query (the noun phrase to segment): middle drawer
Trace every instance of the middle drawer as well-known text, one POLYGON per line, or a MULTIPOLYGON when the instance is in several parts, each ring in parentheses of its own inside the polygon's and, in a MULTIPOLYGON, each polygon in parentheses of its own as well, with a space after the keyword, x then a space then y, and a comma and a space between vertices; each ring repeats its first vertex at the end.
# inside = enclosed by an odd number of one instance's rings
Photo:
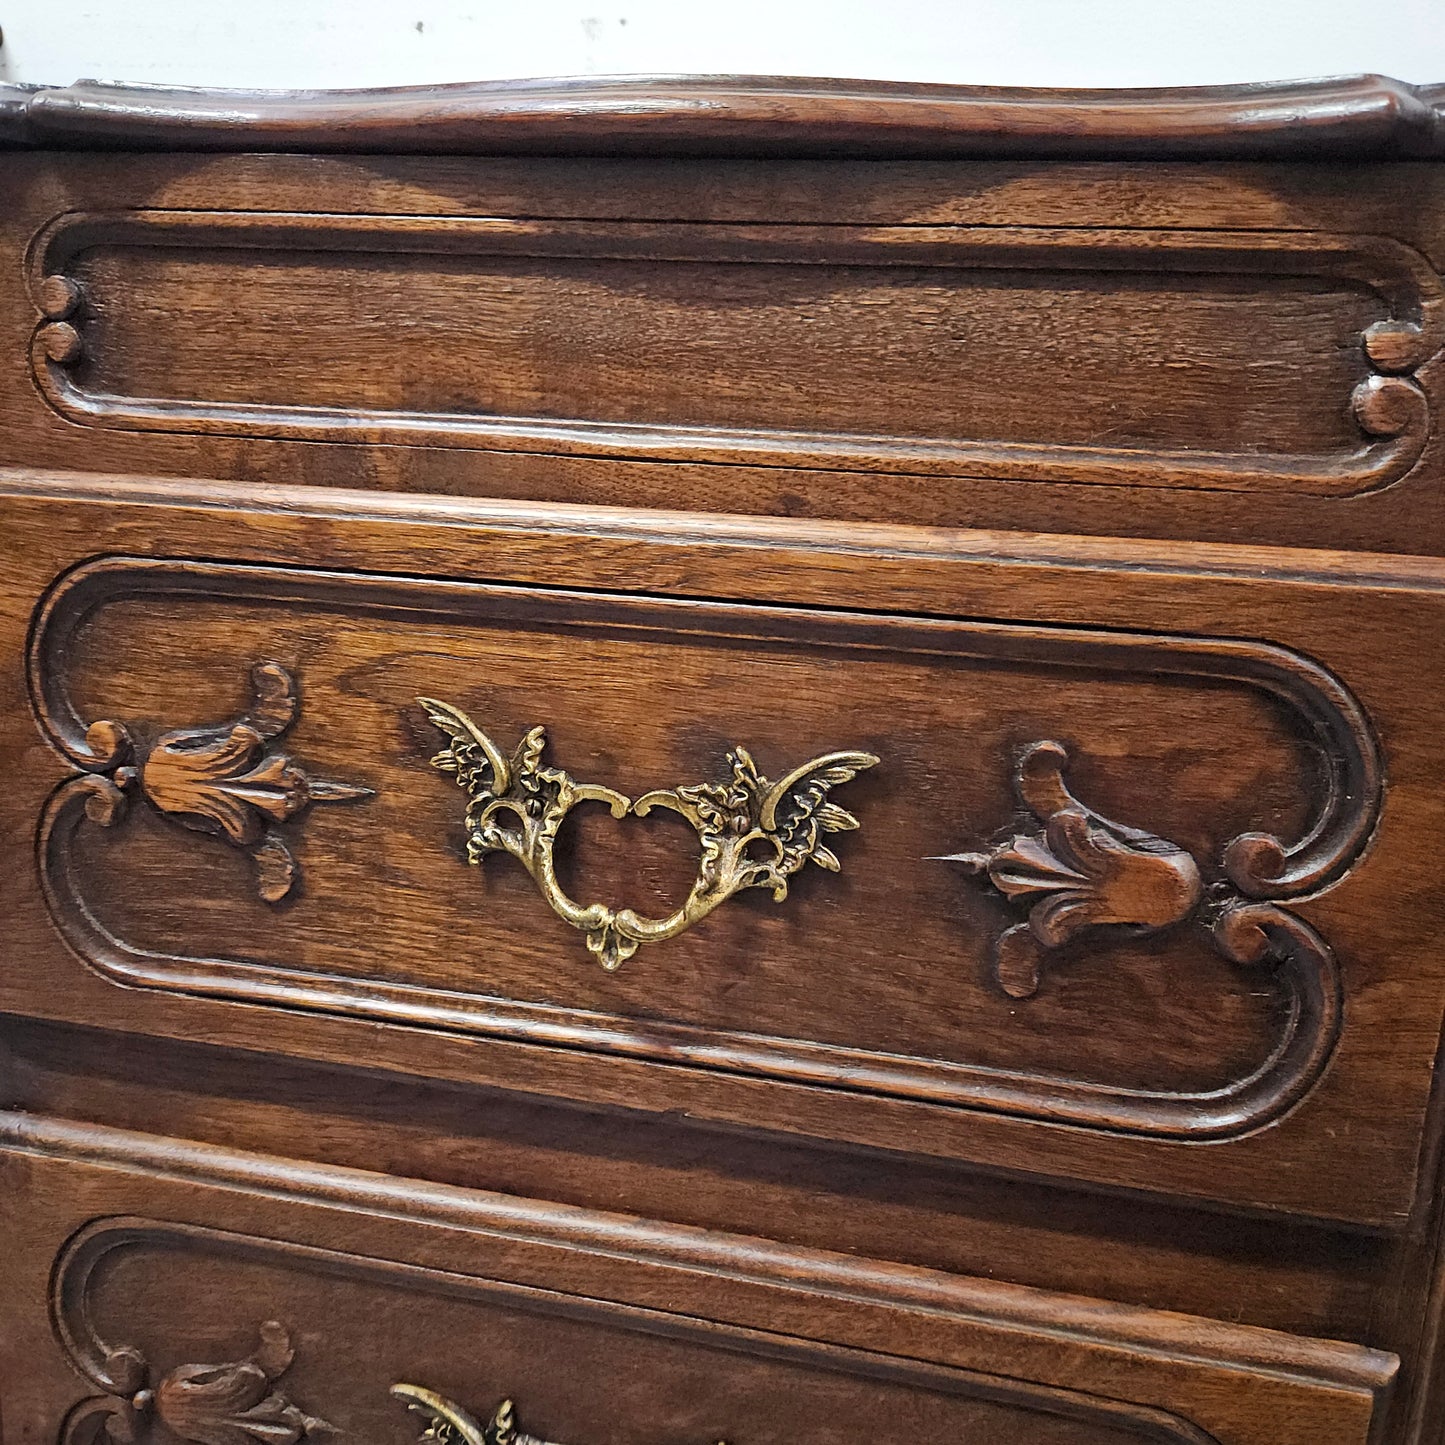
MULTIPOLYGON (((39 875, 48 922, 92 970, 83 985, 42 949, 10 970, 0 1003, 14 1011, 386 1066, 1006 1167, 1378 1222, 1405 1211, 1412 1189, 1440 997, 1428 899, 1393 924, 1394 948, 1366 950, 1409 848, 1389 834, 1377 733, 1353 687, 1297 647, 1231 637, 753 606, 253 565, 111 557, 66 572, 41 603, 32 638, 31 679, 48 741, 75 769, 39 808, 39 875), (1410 1027, 1367 982, 1385 975, 1414 1003, 1410 1027), (1420 1064, 1407 1077, 1376 1066, 1385 1051, 1420 1064)), ((1351 682, 1397 704, 1396 731, 1417 715, 1397 663, 1360 656, 1351 682)))

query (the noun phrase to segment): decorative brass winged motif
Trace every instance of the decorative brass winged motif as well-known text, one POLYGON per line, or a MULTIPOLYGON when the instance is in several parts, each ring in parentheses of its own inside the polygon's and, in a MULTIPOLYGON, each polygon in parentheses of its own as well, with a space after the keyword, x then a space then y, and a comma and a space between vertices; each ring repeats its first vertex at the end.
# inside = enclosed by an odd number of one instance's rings
POLYGON ((544 766, 545 729, 531 729, 509 759, 460 708, 425 697, 418 699, 433 724, 450 739, 450 746, 431 759, 433 766, 454 776, 469 798, 465 818, 468 862, 476 866, 492 852, 505 851, 522 863, 555 913, 585 935, 587 948, 609 972, 617 969, 643 944, 674 938, 744 888, 769 888, 776 903, 786 899, 790 879, 808 862, 838 872, 839 859, 822 841, 827 834, 857 829, 859 820, 829 799, 830 792, 880 761, 874 755, 856 751, 833 752, 811 760, 774 782, 760 774, 749 752, 739 745, 727 754, 731 775, 727 780, 652 791, 634 801, 605 786, 577 783, 563 770, 544 766), (598 903, 579 905, 562 890, 555 875, 553 851, 560 826, 573 807, 583 801, 605 802, 616 819, 665 807, 681 815, 696 831, 702 847, 698 874, 686 900, 673 914, 658 920, 598 903))
POLYGON ((482 1425, 457 1404, 425 1388, 400 1382, 391 1389, 392 1396, 406 1402, 410 1409, 427 1418, 428 1425, 419 1438, 418 1445, 548 1445, 548 1443, 523 1432, 517 1424, 513 1402, 509 1399, 502 1401, 486 1425, 482 1425))

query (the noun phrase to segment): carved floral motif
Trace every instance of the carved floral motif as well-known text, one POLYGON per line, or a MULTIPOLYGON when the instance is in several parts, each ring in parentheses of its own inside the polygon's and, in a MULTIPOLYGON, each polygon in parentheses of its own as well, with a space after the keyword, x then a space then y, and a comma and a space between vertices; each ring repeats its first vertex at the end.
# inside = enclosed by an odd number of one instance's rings
POLYGON ((294 1445, 323 1439, 336 1433, 330 1424, 303 1411, 274 1386, 295 1360, 287 1329, 273 1321, 260 1325, 258 1347, 249 1358, 224 1364, 184 1364, 154 1378, 150 1365, 139 1352, 129 1348, 109 1351, 103 1362, 108 1394, 85 1400, 71 1412, 62 1434, 62 1445, 134 1445, 168 1436, 199 1445, 294 1445))
POLYGON ((1105 819, 1075 799, 1062 778, 1068 754, 1060 744, 1044 740, 1027 749, 1016 770, 1016 783, 1023 801, 1044 828, 1041 834, 1017 834, 986 853, 951 854, 949 859, 983 875, 1010 900, 1029 904, 1028 920, 1004 933, 995 948, 996 975, 1004 991, 1019 999, 1038 991, 1043 950, 1057 947, 1087 928, 1124 924, 1145 933, 1167 928, 1188 918, 1202 898, 1202 881, 1195 860, 1183 849, 1152 834, 1105 819))
MULTIPOLYGON (((1272 902, 1244 899, 1226 882, 1206 891, 1199 862, 1183 848, 1148 832, 1105 818, 1075 798, 1063 778, 1069 754, 1058 741, 1033 742, 1022 754, 1015 770, 1017 792, 1041 830, 1017 832, 988 851, 947 855, 937 861, 955 862, 982 876, 1009 901, 1028 908, 1027 920, 1004 931, 994 947, 994 974, 1006 994, 1021 999, 1036 994, 1047 954, 1090 928, 1119 928, 1147 936, 1197 919, 1206 926, 1216 950, 1236 964, 1248 966, 1288 959, 1305 966, 1319 1016, 1337 1017, 1333 961, 1327 945, 1303 920, 1272 902)), ((1224 849, 1225 874, 1241 852, 1241 844, 1253 844, 1261 835, 1245 835, 1224 849)))
POLYGON ((255 866, 257 894, 271 904, 289 895, 299 878, 299 868, 286 842, 275 829, 314 802, 351 801, 371 796, 370 788, 313 778, 284 753, 270 751, 268 745, 283 735, 296 719, 300 703, 292 675, 276 662, 263 662, 252 668, 252 704, 244 716, 228 724, 166 732, 148 750, 139 748, 124 725, 106 719, 90 725, 86 739, 106 765, 63 786, 86 794, 86 814, 101 826, 113 826, 124 815, 129 797, 137 795, 174 822, 194 831, 209 833, 249 853, 255 866))

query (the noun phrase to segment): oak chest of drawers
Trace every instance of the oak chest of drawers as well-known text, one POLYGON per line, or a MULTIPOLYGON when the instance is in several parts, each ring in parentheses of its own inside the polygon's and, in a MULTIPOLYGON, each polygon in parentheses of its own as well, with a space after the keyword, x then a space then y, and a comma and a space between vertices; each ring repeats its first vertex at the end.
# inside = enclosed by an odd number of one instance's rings
POLYGON ((1207 92, 1036 93, 754 80, 567 82, 272 97, 98 87, 0 92, 0 1205, 0 1419, 7 1445, 406 1445, 422 1428, 443 1445, 669 1445, 985 1441, 1011 1445, 1441 1445, 1444 1288, 1440 1170, 1445 690, 1445 93, 1365 79, 1207 92))

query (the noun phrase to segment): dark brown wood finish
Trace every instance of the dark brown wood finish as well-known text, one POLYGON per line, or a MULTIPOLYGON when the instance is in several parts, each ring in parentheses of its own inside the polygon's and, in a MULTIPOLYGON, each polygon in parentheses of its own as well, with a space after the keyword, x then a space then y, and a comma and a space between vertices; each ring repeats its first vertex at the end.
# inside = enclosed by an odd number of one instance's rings
POLYGON ((0 461, 125 472, 370 486, 382 490, 1049 531, 1317 545, 1321 538, 1374 550, 1439 553, 1445 534, 1429 485, 1438 454, 1443 189, 1438 165, 1173 165, 895 162, 271 156, 55 156, 17 152, 8 157, 0 243, 28 260, 0 277, 4 334, 20 372, 0 396, 0 461))
POLYGON ((0 1415, 9 1438, 44 1445, 283 1445, 416 1439, 416 1403, 444 1445, 989 1439, 999 1445, 1445 1445, 1442 902, 1433 854, 1444 825, 1445 510, 1440 507, 1445 241, 1441 90, 1369 78, 1201 92, 1072 93, 713 78, 262 96, 82 85, 0 92, 0 915, 0 1415))
POLYGON ((686 76, 526 80, 382 90, 270 92, 222 91, 80 82, 68 87, 0 88, 5 138, 12 144, 216 150, 479 153, 844 155, 873 157, 986 155, 1151 157, 1170 156, 1423 156, 1445 151, 1440 120, 1445 86, 1411 86, 1376 75, 1288 83, 1126 91, 1016 89, 745 76, 686 76))
POLYGON ((162 1424, 183 1438, 204 1441, 208 1413, 244 1432, 241 1386, 171 1403, 187 1376, 224 1372, 215 1352, 244 1353, 261 1325, 261 1352, 250 1381, 252 1420, 289 1410, 299 1433, 313 1414, 356 1435, 401 1439, 404 1421, 386 1399, 391 1383, 423 1373, 431 1387, 484 1404, 513 1392, 539 1427, 561 1436, 687 1438, 731 1433, 766 1439, 831 1439, 842 1420, 863 1439, 903 1427, 937 1439, 962 1429, 1039 1442, 1256 1440, 1273 1445, 1366 1441, 1395 1371, 1394 1357, 1360 1347, 1099 1304, 1069 1296, 478 1191, 453 1190, 356 1170, 309 1171, 281 1159, 149 1140, 144 1135, 4 1115, 8 1167, 24 1169, 37 1200, 20 1259, 55 1258, 50 1281, 8 1260, 4 1278, 35 1295, 38 1308, 10 1323, 8 1364, 27 1346, 46 1363, 15 1376, 7 1418, 34 1432, 47 1423, 62 1371, 74 1398, 66 1433, 162 1424), (246 1323, 219 1323, 205 1301, 224 1297, 246 1323), (178 1273, 196 1286, 188 1300, 176 1301, 178 1273), (267 1199, 245 1186, 260 1176, 270 1181, 267 1199), (188 1222, 169 1220, 179 1202, 188 1222))
MULTIPOLYGON (((687 1079, 690 1108, 744 1121, 754 1103, 791 1098, 804 1110, 799 1130, 887 1146, 907 1126, 918 1148, 1011 1163, 1040 1162, 1054 1122, 1091 1131, 1090 1177, 1149 1179, 1158 1150, 1144 1142, 1238 1139, 1242 1173, 1231 1189, 1213 1159, 1198 1179, 1251 1203, 1284 1198, 1310 1209, 1315 1179, 1280 1159, 1272 1120, 1295 1133, 1309 1111, 1291 1112, 1329 1064, 1337 1098, 1287 1161, 1338 1135, 1339 1108, 1373 1117, 1379 1147, 1408 1160, 1417 1150, 1422 1086, 1410 1107, 1401 1082, 1380 1077, 1372 1060, 1430 1057, 1439 1021, 1419 1034, 1358 998, 1342 1022, 1338 947, 1287 903, 1320 891, 1349 869, 1373 837, 1373 877, 1395 889, 1388 832, 1376 828, 1381 764, 1358 700, 1315 663, 1280 645, 1250 647, 1227 639, 1248 625, 1221 607, 1220 639, 1078 628, 1084 619, 1116 623, 1123 573, 1100 565, 1095 590, 1113 604, 1100 618, 1068 568, 1041 569, 1040 586, 1073 599, 1070 627, 874 618, 863 612, 646 602, 604 594, 381 577, 375 562, 340 577, 328 570, 144 562, 119 556, 67 569, 32 630, 32 691, 52 742, 84 770, 44 801, 65 769, 37 770, 35 797, 20 806, 43 815, 39 843, 45 907, 94 970, 161 992, 309 1007, 328 1018, 396 1022, 561 1051, 574 1070, 627 1069, 661 1108, 687 1079), (440 741, 416 703, 417 694, 447 694, 488 708, 507 743, 540 719, 577 777, 637 794, 725 773, 724 752, 744 738, 776 776, 807 759, 790 739, 816 738, 816 753, 861 745, 881 761, 848 787, 863 828, 840 844, 837 882, 801 878, 785 911, 754 894, 606 978, 516 869, 456 875, 457 832, 464 811, 452 788, 424 767, 440 741), (1060 722, 1135 773, 1195 754, 1194 778, 1178 775, 1163 830, 1186 839, 1210 878, 1212 943, 1182 927, 1143 952, 1096 951, 1022 1010, 989 977, 994 943, 1009 925, 942 854, 1013 814, 1008 766, 972 771, 946 759, 1007 757, 1030 740, 1021 720, 987 731, 1000 687, 1012 696, 1010 716, 1060 722), (310 867, 304 897, 265 922, 265 934, 237 950, 253 918, 250 886, 227 908, 215 850, 169 847, 155 814, 203 815, 251 797, 280 761, 216 741, 195 758, 190 796, 157 795, 155 778, 176 768, 166 712, 179 669, 198 693, 235 691, 231 658, 220 676, 215 627, 259 650, 259 627, 307 699, 292 733, 327 770, 377 795, 345 811, 294 825, 304 846, 319 829, 329 862, 310 867), (1198 978, 1199 988, 1165 995, 1150 987, 1150 972, 1198 978), (341 916, 387 961, 381 973, 357 957, 341 916), (162 718, 161 739, 130 737, 127 713, 162 718), (975 1141, 982 1129, 1021 1143, 1001 1157, 975 1141), (205 910, 182 921, 173 910, 177 887, 205 910), (1256 951, 1238 933, 1258 924, 1278 932, 1256 951), (1389 1092, 1389 1129, 1367 1093, 1389 1092), (350 624, 320 645, 340 610, 350 624)), ((695 869, 687 831, 595 820, 571 850, 577 895, 666 914, 695 869)), ((1381 1219, 1404 1208, 1412 1175, 1380 1168, 1355 1139, 1317 1211, 1381 1219)), ((0 1000, 33 1012, 86 1007, 38 959, 0 983, 0 1000)), ((1413 946, 1399 929, 1387 955, 1361 965, 1374 977, 1394 969, 1422 987, 1432 968, 1434 923, 1428 914, 1413 946)), ((699 547, 694 565, 713 572, 696 585, 717 597, 754 584, 699 547)), ((491 575, 506 578, 508 546, 539 539, 498 529, 488 550, 491 575)), ((1309 621, 1326 628, 1332 589, 1321 588, 1309 621)), ((869 598, 862 559, 853 564, 855 602, 869 598)), ((1422 589, 1420 628, 1431 628, 1433 589, 1422 589)), ((216 521, 205 524, 212 551, 224 550, 216 521)), ((658 565, 647 550, 636 565, 645 576, 658 565)))

